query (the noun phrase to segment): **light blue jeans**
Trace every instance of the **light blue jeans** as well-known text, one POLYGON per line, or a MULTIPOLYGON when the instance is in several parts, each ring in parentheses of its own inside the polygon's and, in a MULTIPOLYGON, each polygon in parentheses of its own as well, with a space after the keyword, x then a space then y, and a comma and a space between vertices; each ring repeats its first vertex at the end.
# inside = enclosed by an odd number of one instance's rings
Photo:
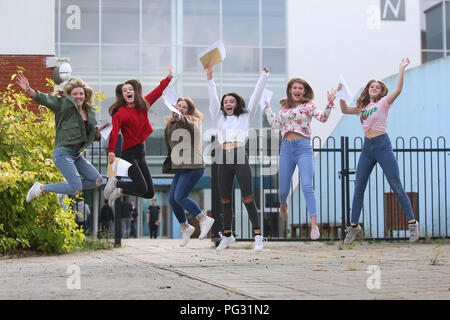
POLYGON ((412 207, 408 197, 401 183, 398 164, 393 151, 389 137, 386 133, 372 138, 365 137, 363 146, 357 166, 355 190, 353 199, 351 215, 351 224, 357 224, 360 216, 363 202, 365 189, 367 185, 369 177, 373 169, 378 161, 387 179, 390 186, 394 192, 408 220, 413 220, 414 218, 412 207))
POLYGON ((313 185, 313 170, 314 166, 313 161, 313 153, 309 138, 298 138, 300 139, 286 140, 282 140, 281 145, 279 165, 279 196, 280 204, 286 204, 290 189, 293 175, 296 165, 299 169, 301 185, 306 204, 310 217, 317 215, 315 195, 313 185))
POLYGON ((44 192, 51 192, 72 195, 76 195, 79 190, 84 190, 93 189, 99 186, 102 183, 96 181, 102 178, 100 174, 94 166, 80 154, 80 147, 74 146, 62 146, 56 148, 53 152, 53 161, 55 165, 62 174, 66 180, 66 182, 57 183, 44 185, 44 192))

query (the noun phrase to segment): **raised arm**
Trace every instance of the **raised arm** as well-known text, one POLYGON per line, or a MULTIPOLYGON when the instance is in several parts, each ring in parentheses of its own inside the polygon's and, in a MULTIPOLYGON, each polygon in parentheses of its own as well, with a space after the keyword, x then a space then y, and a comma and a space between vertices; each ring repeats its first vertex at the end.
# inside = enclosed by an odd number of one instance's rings
POLYGON ((35 90, 30 87, 28 79, 22 74, 18 74, 16 78, 16 83, 24 92, 28 94, 39 104, 47 107, 55 112, 60 109, 58 108, 59 104, 58 102, 59 98, 53 95, 45 94, 35 90))
POLYGON ((396 87, 392 92, 387 95, 387 101, 389 105, 393 103, 395 100, 400 94, 403 88, 404 76, 404 71, 406 67, 410 64, 410 60, 408 58, 404 58, 401 62, 399 68, 399 74, 396 87))
MULTIPOLYGON (((340 104, 341 112, 344 114, 357 114, 358 112, 357 108, 353 106, 352 107, 348 106, 347 102, 344 100, 340 99, 340 104)), ((341 90, 342 86, 341 82, 336 89, 337 91, 341 90)))
POLYGON ((145 97, 145 99, 149 104, 150 108, 153 104, 153 103, 157 101, 161 96, 173 77, 173 70, 171 65, 169 68, 169 73, 167 77, 161 81, 159 85, 145 97))
POLYGON ((220 103, 217 94, 216 86, 214 81, 213 78, 213 67, 211 66, 206 69, 206 73, 208 82, 208 87, 209 105, 209 109, 212 120, 216 122, 219 120, 222 115, 222 110, 221 112, 220 103))
POLYGON ((265 111, 268 123, 271 125, 272 129, 278 129, 279 127, 279 122, 277 118, 277 115, 273 113, 272 109, 271 109, 270 105, 266 100, 265 104, 266 106, 264 110, 265 111))
POLYGON ((252 121, 252 120, 258 109, 258 108, 261 98, 263 92, 269 75, 269 69, 265 66, 263 67, 263 71, 261 74, 259 78, 256 86, 249 101, 248 109, 249 111, 249 122, 252 121))
POLYGON ((316 108, 313 109, 312 116, 321 122, 326 122, 328 119, 332 109, 334 106, 334 101, 336 97, 336 90, 332 88, 331 92, 327 91, 328 104, 327 105, 324 111, 325 112, 322 112, 316 108))

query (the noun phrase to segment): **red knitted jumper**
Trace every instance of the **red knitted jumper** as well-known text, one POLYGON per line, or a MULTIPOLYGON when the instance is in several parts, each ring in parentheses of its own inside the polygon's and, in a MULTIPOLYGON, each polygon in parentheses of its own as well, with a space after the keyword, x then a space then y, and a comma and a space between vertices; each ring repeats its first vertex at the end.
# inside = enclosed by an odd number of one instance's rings
MULTIPOLYGON (((138 110, 134 107, 124 107, 119 107, 117 112, 112 117, 112 122, 113 128, 110 134, 108 148, 108 152, 114 153, 118 138, 119 130, 121 130, 124 140, 122 150, 125 150, 138 144, 142 144, 153 131, 148 118, 148 110, 138 110)), ((146 96, 145 99, 151 107, 154 102, 160 98, 164 90, 169 84, 171 79, 167 77, 160 82, 159 86, 146 96)))

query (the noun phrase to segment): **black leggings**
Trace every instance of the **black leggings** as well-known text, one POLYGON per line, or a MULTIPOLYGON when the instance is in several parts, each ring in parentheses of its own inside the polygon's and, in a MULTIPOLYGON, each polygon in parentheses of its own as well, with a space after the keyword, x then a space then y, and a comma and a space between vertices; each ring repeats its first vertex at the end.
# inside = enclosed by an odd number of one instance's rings
POLYGON ((144 144, 138 144, 122 152, 121 157, 132 164, 128 170, 128 175, 133 182, 117 181, 117 187, 123 189, 123 194, 133 195, 144 198, 149 199, 153 198, 154 194, 154 186, 149 168, 145 158, 145 148, 144 144))
POLYGON ((248 214, 254 230, 260 228, 260 223, 258 214, 252 191, 252 175, 250 166, 248 161, 248 157, 243 147, 233 149, 223 150, 222 163, 218 163, 218 171, 219 191, 223 212, 224 230, 231 230, 233 216, 233 212, 231 200, 234 187, 234 178, 237 178, 248 214), (245 200, 251 197, 251 201, 247 203, 245 200))

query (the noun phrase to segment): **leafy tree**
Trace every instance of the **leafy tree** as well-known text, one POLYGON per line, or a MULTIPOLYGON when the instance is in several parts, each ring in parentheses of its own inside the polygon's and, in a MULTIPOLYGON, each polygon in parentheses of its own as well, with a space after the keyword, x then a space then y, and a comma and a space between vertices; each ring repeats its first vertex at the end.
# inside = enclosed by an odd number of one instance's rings
MULTIPOLYGON (((28 248, 48 253, 54 253, 69 252, 79 245, 85 237, 82 230, 76 229, 77 225, 74 221, 74 213, 68 205, 66 210, 58 206, 55 193, 50 193, 43 197, 38 197, 29 203, 25 202, 27 191, 36 180, 46 184, 60 182, 65 179, 54 165, 52 159, 52 154, 54 147, 55 126, 53 113, 44 107, 39 106, 39 112, 35 113, 29 110, 28 106, 31 100, 11 83, 0 95, 0 252, 24 248, 28 248)), ((18 74, 25 70, 19 67, 18 74)), ((97 98, 105 98, 101 95, 96 94, 97 98)), ((17 74, 11 76, 13 81, 17 74)))

